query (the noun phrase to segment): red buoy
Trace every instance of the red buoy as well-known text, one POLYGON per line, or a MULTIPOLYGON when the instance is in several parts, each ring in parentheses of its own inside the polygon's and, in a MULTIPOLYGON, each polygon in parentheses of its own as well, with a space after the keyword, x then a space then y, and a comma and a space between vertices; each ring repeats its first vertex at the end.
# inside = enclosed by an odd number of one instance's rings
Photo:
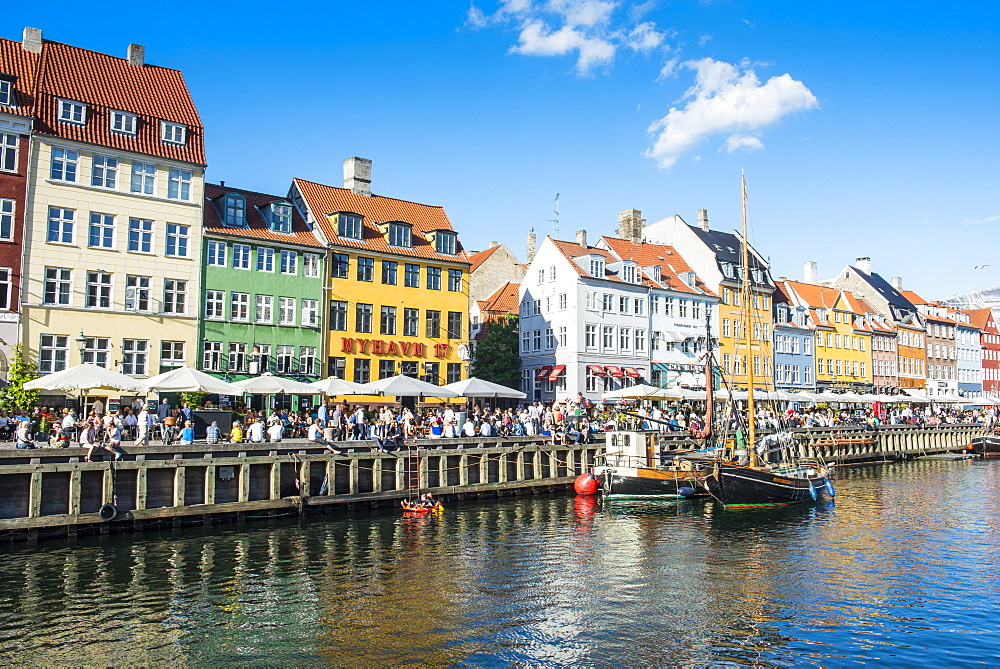
POLYGON ((591 472, 577 477, 574 484, 574 489, 577 494, 582 495, 595 495, 599 488, 599 483, 596 477, 591 472))

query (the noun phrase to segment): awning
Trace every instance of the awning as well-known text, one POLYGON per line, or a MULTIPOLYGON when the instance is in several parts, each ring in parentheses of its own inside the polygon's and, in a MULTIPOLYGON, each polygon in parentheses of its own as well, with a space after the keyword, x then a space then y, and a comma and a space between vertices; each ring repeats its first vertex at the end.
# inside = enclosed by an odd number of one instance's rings
POLYGON ((594 365, 587 365, 587 369, 590 373, 592 375, 596 377, 606 377, 607 373, 602 366, 594 365))
POLYGON ((566 365, 557 365, 552 368, 551 372, 548 377, 548 381, 555 381, 565 370, 566 365))
POLYGON ((552 366, 543 366, 537 371, 535 378, 536 381, 542 381, 547 379, 552 369, 552 366))
POLYGON ((634 378, 642 378, 642 375, 635 368, 629 367, 623 367, 622 369, 627 377, 634 378))
POLYGON ((688 338, 688 335, 683 334, 676 331, 668 330, 664 330, 663 335, 665 340, 671 342, 679 342, 683 341, 688 338))
POLYGON ((625 373, 623 372, 621 368, 614 366, 606 366, 605 368, 608 374, 613 377, 624 377, 625 373))

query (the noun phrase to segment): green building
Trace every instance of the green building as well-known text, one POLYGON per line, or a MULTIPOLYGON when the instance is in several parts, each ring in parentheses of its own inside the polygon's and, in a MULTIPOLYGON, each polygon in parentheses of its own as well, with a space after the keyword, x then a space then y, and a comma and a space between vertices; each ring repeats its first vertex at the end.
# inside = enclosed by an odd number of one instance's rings
POLYGON ((309 382, 319 379, 322 340, 321 311, 324 247, 291 203, 282 197, 232 188, 223 185, 205 184, 203 290, 199 337, 201 350, 199 369, 235 381, 268 372, 309 382))

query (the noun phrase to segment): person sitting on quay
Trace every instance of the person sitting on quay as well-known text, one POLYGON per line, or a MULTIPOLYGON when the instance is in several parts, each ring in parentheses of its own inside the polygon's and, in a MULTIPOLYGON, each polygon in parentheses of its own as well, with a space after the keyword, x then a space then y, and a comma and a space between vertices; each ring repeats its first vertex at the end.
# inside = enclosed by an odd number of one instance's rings
POLYGON ((262 418, 257 418, 250 425, 247 431, 247 441, 251 443, 264 443, 264 438, 265 426, 262 418))
POLYGON ((321 445, 330 452, 336 455, 342 454, 342 451, 334 448, 331 442, 325 438, 326 430, 332 429, 321 427, 318 420, 310 423, 307 435, 308 440, 321 445))
POLYGON ((244 440, 244 433, 242 425, 239 421, 235 421, 232 426, 230 434, 230 443, 242 443, 244 440))
POLYGON ((284 432, 284 428, 282 422, 280 420, 271 423, 267 429, 268 440, 273 443, 281 442, 284 432))
POLYGON ((194 427, 192 421, 185 421, 184 426, 181 430, 179 442, 180 445, 192 445, 194 442, 194 427))
POLYGON ((221 437, 221 431, 216 420, 212 422, 206 429, 206 443, 211 444, 219 444, 221 437))

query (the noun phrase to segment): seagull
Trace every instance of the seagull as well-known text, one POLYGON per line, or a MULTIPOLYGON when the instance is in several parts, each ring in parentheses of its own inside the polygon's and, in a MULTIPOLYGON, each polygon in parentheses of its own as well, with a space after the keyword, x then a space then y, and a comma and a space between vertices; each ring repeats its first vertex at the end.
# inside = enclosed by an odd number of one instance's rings
POLYGON ((990 266, 989 264, 985 264, 983 265, 979 265, 974 267, 974 269, 983 269, 990 266))

